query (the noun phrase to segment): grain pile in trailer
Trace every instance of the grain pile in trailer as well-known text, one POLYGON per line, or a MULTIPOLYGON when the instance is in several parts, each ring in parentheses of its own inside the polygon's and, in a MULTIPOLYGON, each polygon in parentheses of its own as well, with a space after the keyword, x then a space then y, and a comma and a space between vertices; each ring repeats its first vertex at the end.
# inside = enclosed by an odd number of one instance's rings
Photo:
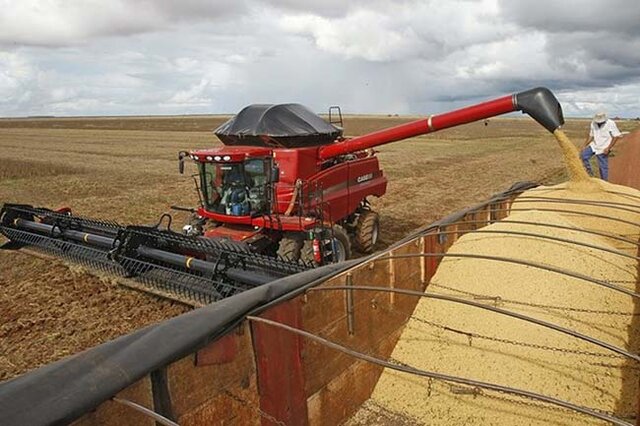
MULTIPOLYGON (((640 191, 589 178, 582 168, 575 149, 566 138, 556 134, 564 150, 571 181, 551 187, 539 187, 525 192, 512 203, 510 215, 504 220, 463 236, 454 243, 432 279, 427 291, 472 300, 556 324, 634 353, 638 353, 637 302, 637 259, 640 217, 640 191), (521 260, 531 263, 527 265, 487 257, 521 260)), ((637 410, 639 373, 637 361, 572 336, 535 324, 474 307, 424 297, 418 304, 391 356, 394 361, 427 370, 528 390, 594 409, 627 421, 633 421, 637 410)), ((409 375, 386 369, 365 408, 390 418, 399 416, 421 424, 603 424, 597 420, 572 411, 502 393, 409 375)))

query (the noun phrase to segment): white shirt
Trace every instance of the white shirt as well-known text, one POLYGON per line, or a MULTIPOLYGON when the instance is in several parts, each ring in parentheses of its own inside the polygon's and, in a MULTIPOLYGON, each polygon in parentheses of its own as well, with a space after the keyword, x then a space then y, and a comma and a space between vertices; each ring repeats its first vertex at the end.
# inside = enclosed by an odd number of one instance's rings
POLYGON ((593 141, 589 145, 596 155, 603 154, 605 149, 609 146, 613 138, 621 136, 621 133, 613 120, 608 119, 602 126, 598 126, 595 122, 592 121, 590 127, 590 136, 593 137, 593 141))

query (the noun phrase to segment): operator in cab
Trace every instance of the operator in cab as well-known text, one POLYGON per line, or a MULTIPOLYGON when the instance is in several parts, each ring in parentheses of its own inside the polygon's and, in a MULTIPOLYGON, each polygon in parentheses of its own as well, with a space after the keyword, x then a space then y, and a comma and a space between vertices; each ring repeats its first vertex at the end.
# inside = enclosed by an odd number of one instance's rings
POLYGON ((225 208, 226 215, 241 216, 250 214, 250 207, 248 190, 252 185, 252 178, 246 174, 243 168, 239 165, 233 166, 221 166, 225 172, 223 180, 223 186, 221 203, 225 208), (230 170, 225 170, 226 167, 230 170))

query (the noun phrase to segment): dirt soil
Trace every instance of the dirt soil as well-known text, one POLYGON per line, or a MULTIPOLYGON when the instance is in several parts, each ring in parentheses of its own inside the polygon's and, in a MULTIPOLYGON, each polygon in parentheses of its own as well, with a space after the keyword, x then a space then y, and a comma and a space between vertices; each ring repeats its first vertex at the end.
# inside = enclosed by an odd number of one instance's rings
MULTIPOLYGON (((223 116, 161 117, 56 119, 0 119, 0 202, 15 202, 55 208, 69 205, 77 214, 129 223, 153 223, 171 205, 195 206, 198 200, 189 172, 183 176, 177 174, 177 154, 179 150, 209 147, 219 144, 210 131, 228 118, 223 116)), ((481 200, 522 180, 558 181, 563 179, 560 152, 551 135, 530 119, 495 119, 486 125, 477 123, 381 147, 378 156, 389 181, 388 194, 372 203, 381 216, 381 240, 376 248, 381 249, 421 226, 481 200)), ((183 313, 187 307, 124 288, 57 261, 47 260, 14 252, 0 251, 0 380, 4 380, 147 325, 183 313)), ((409 117, 346 116, 345 134, 356 135, 410 121, 409 117)), ((589 122, 576 120, 567 122, 565 129, 575 141, 583 140, 589 122)), ((621 130, 630 130, 636 125, 632 122, 619 122, 621 130)), ((174 214, 174 223, 181 224, 187 219, 184 214, 174 214)))
POLYGON ((187 311, 187 307, 168 300, 160 299, 118 285, 105 278, 100 278, 90 275, 76 265, 67 265, 60 261, 35 257, 28 254, 5 251, 0 251, 0 368, 0 380, 5 380, 21 373, 86 349, 146 326, 187 311))

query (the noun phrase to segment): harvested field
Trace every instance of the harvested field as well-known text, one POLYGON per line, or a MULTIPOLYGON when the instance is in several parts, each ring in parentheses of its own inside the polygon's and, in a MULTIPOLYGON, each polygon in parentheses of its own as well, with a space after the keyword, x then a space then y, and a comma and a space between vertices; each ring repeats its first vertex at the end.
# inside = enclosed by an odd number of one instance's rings
POLYGON ((0 168, 0 179, 4 180, 15 179, 25 179, 49 176, 72 175, 85 173, 86 172, 83 168, 67 166, 45 161, 22 160, 16 159, 8 159, 3 161, 2 168, 0 168))
POLYGON ((185 312, 189 308, 176 303, 151 297, 143 293, 132 291, 105 278, 100 278, 90 275, 75 265, 66 265, 57 260, 39 258, 23 253, 0 251, 0 310, 2 317, 0 328, 0 380, 6 380, 17 374, 89 348, 142 327, 185 312))
MULTIPOLYGON (((210 131, 227 117, 167 117, 163 118, 0 120, 0 201, 25 203, 54 208, 70 205, 77 214, 129 223, 153 223, 171 205, 193 206, 198 202, 191 178, 177 174, 177 151, 185 149, 209 147, 217 143, 210 131), (29 171, 35 166, 42 171, 29 171)), ((420 226, 477 201, 520 180, 557 180, 563 177, 561 157, 553 138, 533 121, 526 119, 495 119, 488 125, 472 124, 380 148, 379 159, 390 181, 387 196, 372 203, 381 216, 381 249, 420 226)), ((6 379, 145 325, 179 314, 187 308, 143 294, 120 288, 78 270, 71 270, 60 263, 10 252, 0 252, 1 283, 0 350, 3 355, 0 379, 6 379)), ((408 121, 408 118, 362 117, 346 117, 346 134, 355 135, 408 121)), ((570 121, 565 128, 575 141, 583 139, 587 121, 570 121)), ((184 214, 174 214, 177 225, 185 219, 184 214)), ((634 123, 620 123, 622 131, 630 129, 634 123)))

